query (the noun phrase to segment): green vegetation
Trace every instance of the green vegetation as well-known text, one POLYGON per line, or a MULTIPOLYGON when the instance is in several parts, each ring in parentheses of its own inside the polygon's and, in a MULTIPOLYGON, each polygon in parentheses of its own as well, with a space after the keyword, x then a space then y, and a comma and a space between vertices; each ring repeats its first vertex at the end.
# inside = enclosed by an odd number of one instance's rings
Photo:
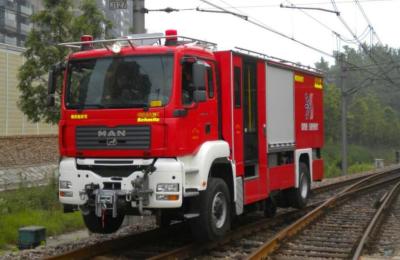
MULTIPOLYGON (((395 162, 395 151, 400 149, 400 102, 399 79, 398 75, 399 69, 397 65, 400 61, 400 50, 390 48, 386 46, 371 46, 369 52, 380 66, 375 65, 371 58, 360 49, 353 49, 346 46, 342 55, 346 70, 344 84, 348 110, 347 117, 347 135, 349 146, 348 157, 349 173, 359 172, 373 168, 374 158, 385 159, 385 165, 395 162), (355 66, 349 65, 349 63, 357 65, 355 66)), ((326 144, 323 153, 325 164, 325 177, 331 177, 340 175, 341 167, 341 152, 340 148, 341 138, 341 109, 342 95, 339 84, 342 73, 337 61, 331 66, 321 58, 320 62, 316 63, 316 67, 325 71, 324 99, 325 133, 326 144)))
MULTIPOLYGON (((348 173, 357 173, 367 171, 374 169, 374 159, 378 158, 380 159, 384 159, 386 165, 394 162, 395 158, 395 151, 387 148, 388 147, 374 148, 369 148, 365 146, 359 145, 349 145, 349 157, 348 161, 349 165, 348 173)), ((324 147, 323 152, 323 156, 325 164, 325 178, 335 177, 341 175, 341 165, 340 154, 341 148, 339 143, 331 144, 333 143, 327 143, 324 147)))
POLYGON ((60 84, 58 84, 57 95, 56 101, 57 105, 52 109, 47 108, 47 88, 48 72, 52 65, 64 60, 70 51, 68 48, 57 46, 58 43, 75 41, 79 41, 81 35, 89 34, 97 38, 108 34, 108 31, 111 27, 111 22, 105 18, 101 11, 97 8, 95 0, 85 0, 81 1, 63 0, 56 1, 52 0, 43 0, 44 9, 32 15, 31 19, 33 24, 33 28, 28 35, 25 46, 26 50, 23 54, 27 61, 21 67, 19 73, 19 82, 18 87, 21 93, 19 101, 19 106, 22 112, 27 116, 30 121, 35 122, 44 121, 50 123, 57 123, 59 116, 59 96, 61 92, 60 84), (79 6, 74 6, 81 11, 81 15, 74 15, 73 6, 73 2, 79 2, 79 6))
POLYGON ((53 183, 46 186, 27 188, 24 187, 14 191, 0 192, 0 249, 5 249, 8 245, 17 243, 18 235, 18 228, 30 225, 37 225, 46 227, 46 232, 47 236, 55 235, 79 229, 84 227, 83 221, 79 212, 67 214, 64 214, 57 196, 57 186, 53 183))

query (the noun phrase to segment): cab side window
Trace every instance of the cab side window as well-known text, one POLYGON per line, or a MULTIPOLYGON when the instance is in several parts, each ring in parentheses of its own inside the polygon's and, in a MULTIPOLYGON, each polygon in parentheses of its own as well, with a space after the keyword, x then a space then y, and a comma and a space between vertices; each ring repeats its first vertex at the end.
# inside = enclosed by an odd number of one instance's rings
POLYGON ((212 67, 208 67, 207 70, 207 77, 208 93, 208 98, 210 98, 210 99, 214 97, 214 90, 215 82, 212 67))
POLYGON ((189 105, 194 102, 193 101, 193 94, 194 90, 193 79, 193 63, 191 63, 187 62, 182 65, 182 104, 185 105, 189 105))

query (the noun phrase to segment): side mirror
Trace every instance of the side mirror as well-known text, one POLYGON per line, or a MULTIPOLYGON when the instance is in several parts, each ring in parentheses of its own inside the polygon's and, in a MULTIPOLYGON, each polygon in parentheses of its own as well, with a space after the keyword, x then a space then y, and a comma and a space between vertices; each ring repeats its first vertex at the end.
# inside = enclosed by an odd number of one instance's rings
POLYGON ((49 107, 53 107, 55 104, 55 99, 54 95, 56 91, 57 84, 57 80, 58 76, 60 76, 65 69, 65 63, 64 65, 63 61, 52 66, 49 72, 48 83, 48 89, 47 106, 49 107))
POLYGON ((196 90, 204 90, 206 89, 205 78, 206 67, 204 64, 197 62, 193 64, 193 83, 196 90))
POLYGON ((47 98, 47 106, 50 107, 54 107, 55 105, 55 98, 53 93, 52 95, 48 95, 47 98))
POLYGON ((193 100, 196 102, 202 102, 206 101, 206 91, 204 90, 195 90, 193 93, 193 100))
POLYGON ((49 70, 48 85, 47 107, 53 107, 55 104, 55 100, 54 96, 56 87, 55 66, 53 65, 51 68, 50 72, 49 70))

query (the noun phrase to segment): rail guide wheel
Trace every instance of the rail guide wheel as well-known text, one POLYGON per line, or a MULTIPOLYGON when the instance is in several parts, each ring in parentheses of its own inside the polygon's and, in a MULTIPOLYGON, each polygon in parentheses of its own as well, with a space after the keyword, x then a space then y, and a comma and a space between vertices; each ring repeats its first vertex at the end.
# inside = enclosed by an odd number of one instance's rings
POLYGON ((120 228, 124 219, 125 215, 121 214, 119 214, 114 218, 111 213, 112 212, 105 212, 105 215, 102 217, 97 217, 94 211, 90 211, 90 212, 86 214, 82 214, 84 222, 89 231, 93 233, 108 234, 115 232, 120 228))

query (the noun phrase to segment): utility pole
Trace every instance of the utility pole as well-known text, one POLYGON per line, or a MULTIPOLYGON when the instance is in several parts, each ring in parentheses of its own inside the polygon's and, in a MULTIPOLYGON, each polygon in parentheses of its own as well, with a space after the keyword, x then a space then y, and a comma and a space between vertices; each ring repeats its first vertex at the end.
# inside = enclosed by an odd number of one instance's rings
POLYGON ((146 32, 145 25, 145 5, 144 0, 133 0, 133 33, 136 34, 144 33, 146 32))
POLYGON ((347 129, 347 94, 345 88, 345 83, 347 71, 347 68, 344 62, 344 55, 339 55, 340 77, 341 99, 341 138, 342 142, 341 149, 341 154, 342 160, 341 165, 342 171, 342 175, 347 175, 348 163, 347 159, 348 157, 347 129))

